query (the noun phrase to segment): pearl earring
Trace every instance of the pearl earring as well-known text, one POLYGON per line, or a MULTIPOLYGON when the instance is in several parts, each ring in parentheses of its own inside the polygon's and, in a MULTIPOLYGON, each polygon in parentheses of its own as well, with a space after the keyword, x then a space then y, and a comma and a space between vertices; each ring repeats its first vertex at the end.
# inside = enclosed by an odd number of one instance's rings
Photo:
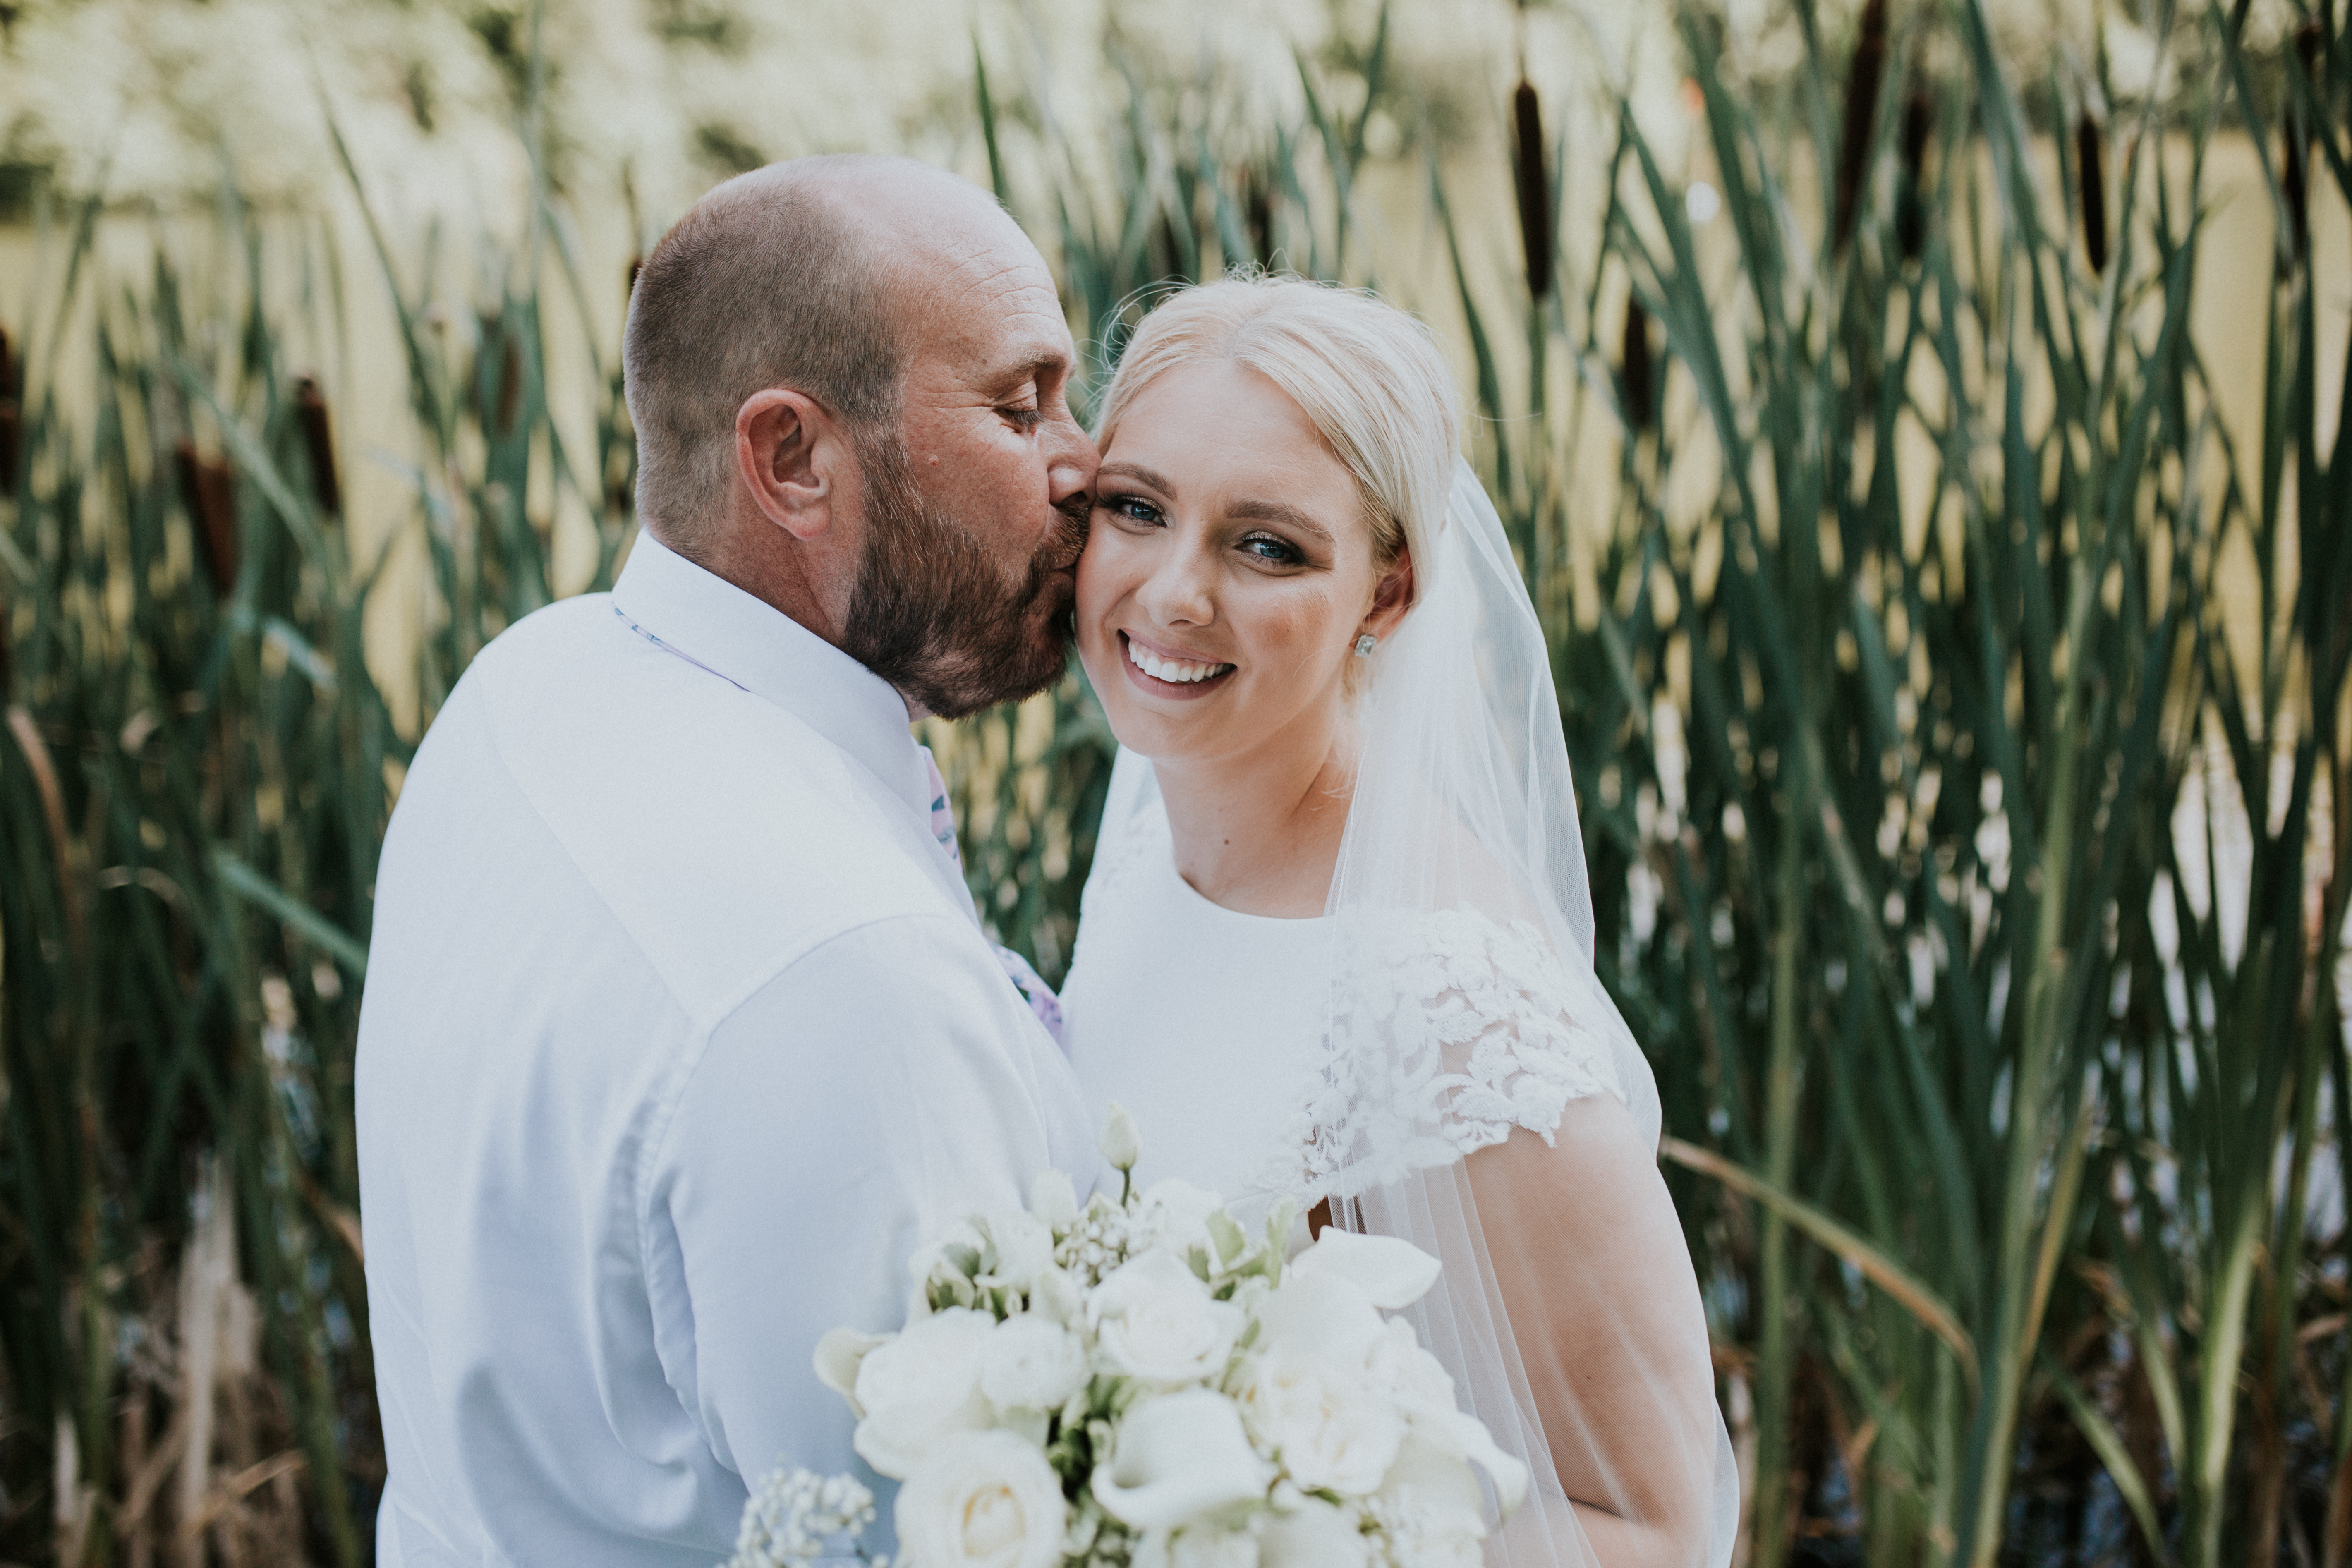
POLYGON ((1358 658, 1369 658, 1377 647, 1377 637, 1370 634, 1363 634, 1355 641, 1353 651, 1358 658))

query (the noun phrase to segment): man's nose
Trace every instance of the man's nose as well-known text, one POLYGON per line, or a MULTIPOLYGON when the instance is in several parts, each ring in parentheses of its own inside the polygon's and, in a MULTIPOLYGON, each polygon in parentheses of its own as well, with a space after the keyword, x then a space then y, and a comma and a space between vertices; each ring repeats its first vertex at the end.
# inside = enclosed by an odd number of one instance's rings
POLYGON ((1059 416, 1047 422, 1045 435, 1050 500, 1057 506, 1091 489, 1100 458, 1094 443, 1065 405, 1059 416))

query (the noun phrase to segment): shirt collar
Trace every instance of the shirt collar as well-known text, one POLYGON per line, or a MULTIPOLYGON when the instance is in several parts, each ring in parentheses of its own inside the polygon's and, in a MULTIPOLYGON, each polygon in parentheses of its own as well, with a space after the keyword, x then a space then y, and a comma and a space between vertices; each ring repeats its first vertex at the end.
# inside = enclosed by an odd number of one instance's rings
POLYGON ((863 764, 919 813, 929 809, 929 775, 909 730, 907 703, 894 688, 858 662, 775 608, 661 544, 642 529, 611 595, 614 606, 635 628, 712 674, 794 715, 863 764))

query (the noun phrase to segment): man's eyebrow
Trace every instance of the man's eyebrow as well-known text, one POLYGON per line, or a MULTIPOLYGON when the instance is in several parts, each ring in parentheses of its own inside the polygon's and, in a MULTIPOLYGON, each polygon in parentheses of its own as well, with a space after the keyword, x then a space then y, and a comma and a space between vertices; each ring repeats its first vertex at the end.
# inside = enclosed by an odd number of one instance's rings
POLYGON ((1007 365, 986 377, 986 384, 992 387, 1010 389, 1050 374, 1067 372, 1071 363, 1070 357, 1061 350, 1048 347, 1031 351, 1027 358, 1007 365))
POLYGON ((1244 500, 1234 503, 1226 509, 1228 515, 1237 519, 1282 523, 1309 533, 1329 542, 1333 537, 1330 531, 1296 508, 1281 501, 1266 500, 1244 500))

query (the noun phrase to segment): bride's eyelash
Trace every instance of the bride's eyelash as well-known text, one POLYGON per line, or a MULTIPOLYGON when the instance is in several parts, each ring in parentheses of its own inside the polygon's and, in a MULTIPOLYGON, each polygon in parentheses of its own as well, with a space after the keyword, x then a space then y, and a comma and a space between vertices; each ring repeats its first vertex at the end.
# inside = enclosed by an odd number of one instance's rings
POLYGON ((1286 540, 1269 534, 1253 534, 1246 537, 1240 542, 1244 549, 1261 545, 1272 546, 1280 553, 1272 554, 1252 552, 1269 563, 1286 565, 1300 564, 1305 559, 1303 552, 1286 540))
POLYGON ((1100 508, 1138 522, 1150 524, 1162 521, 1158 508, 1141 497, 1129 494, 1109 493, 1097 495, 1096 504, 1100 508))

